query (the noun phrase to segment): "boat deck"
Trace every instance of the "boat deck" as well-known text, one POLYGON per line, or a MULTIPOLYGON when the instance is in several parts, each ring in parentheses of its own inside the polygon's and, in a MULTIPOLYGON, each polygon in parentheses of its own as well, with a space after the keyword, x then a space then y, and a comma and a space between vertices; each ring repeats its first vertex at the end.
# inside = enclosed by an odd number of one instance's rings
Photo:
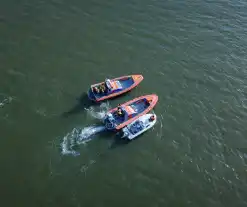
POLYGON ((94 93, 90 90, 89 94, 90 96, 95 98, 96 99, 103 98, 101 97, 107 96, 111 94, 117 93, 130 87, 134 84, 134 81, 132 77, 127 77, 129 78, 121 79, 117 80, 119 81, 122 87, 122 89, 120 89, 114 92, 110 92, 109 90, 109 92, 96 94, 94 93))
MULTIPOLYGON (((149 103, 144 99, 141 100, 138 100, 138 101, 131 104, 130 106, 135 110, 135 115, 134 113, 132 117, 130 118, 132 118, 138 115, 143 112, 143 111, 149 107, 149 103)), ((115 111, 113 114, 113 115, 117 125, 124 123, 124 122, 129 120, 129 118, 125 116, 123 117, 119 117, 116 113, 115 111)))

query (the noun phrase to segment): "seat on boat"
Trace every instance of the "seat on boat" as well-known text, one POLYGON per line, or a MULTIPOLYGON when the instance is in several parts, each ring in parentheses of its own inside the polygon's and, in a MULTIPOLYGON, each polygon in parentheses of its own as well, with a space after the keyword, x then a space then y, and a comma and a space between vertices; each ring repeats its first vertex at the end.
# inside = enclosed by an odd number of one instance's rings
POLYGON ((127 118, 131 118, 137 113, 135 109, 128 105, 129 106, 125 106, 124 110, 126 114, 127 118))

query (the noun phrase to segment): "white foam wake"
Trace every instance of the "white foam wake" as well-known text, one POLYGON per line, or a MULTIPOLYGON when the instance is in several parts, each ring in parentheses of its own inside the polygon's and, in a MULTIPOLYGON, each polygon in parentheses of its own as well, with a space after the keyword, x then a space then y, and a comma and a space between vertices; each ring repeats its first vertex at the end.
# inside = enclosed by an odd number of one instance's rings
POLYGON ((75 128, 63 138, 63 142, 61 143, 62 153, 64 155, 68 155, 70 154, 76 156, 80 155, 81 154, 73 149, 74 147, 79 145, 84 144, 89 141, 93 139, 93 135, 94 135, 105 130, 106 128, 103 126, 91 126, 81 129, 75 128))
POLYGON ((106 103, 102 103, 99 107, 99 111, 96 111, 95 107, 85 108, 85 109, 91 117, 101 120, 104 119, 104 118, 106 114, 109 110, 110 109, 110 105, 107 101, 106 103))
POLYGON ((6 97, 8 98, 4 98, 4 99, 0 101, 0 108, 2 108, 7 104, 11 103, 13 99, 13 97, 6 97))

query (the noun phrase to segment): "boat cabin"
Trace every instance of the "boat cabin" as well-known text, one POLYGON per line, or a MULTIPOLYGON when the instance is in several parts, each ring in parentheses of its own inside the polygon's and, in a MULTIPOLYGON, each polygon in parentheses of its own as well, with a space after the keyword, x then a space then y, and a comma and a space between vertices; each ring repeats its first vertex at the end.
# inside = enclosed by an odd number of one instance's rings
POLYGON ((118 81, 114 81, 107 79, 106 78, 105 83, 106 85, 109 90, 109 91, 113 92, 114 91, 121 90, 122 88, 122 86, 120 82, 118 81))

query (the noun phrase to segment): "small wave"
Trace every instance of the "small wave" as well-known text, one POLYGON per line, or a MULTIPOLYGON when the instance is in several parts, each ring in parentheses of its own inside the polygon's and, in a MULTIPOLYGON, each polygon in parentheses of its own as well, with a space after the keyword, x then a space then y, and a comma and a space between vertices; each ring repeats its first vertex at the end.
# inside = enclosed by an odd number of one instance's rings
POLYGON ((13 99, 13 97, 7 97, 9 98, 5 98, 1 101, 0 102, 0 108, 2 108, 7 104, 11 103, 13 99))
POLYGON ((84 144, 92 140, 94 135, 105 130, 105 127, 103 126, 90 126, 82 129, 75 128, 63 138, 63 141, 61 145, 63 155, 67 155, 72 154, 70 155, 77 156, 81 154, 73 149, 76 146, 84 144))
POLYGON ((95 107, 85 108, 85 109, 91 117, 101 120, 104 119, 104 118, 106 114, 109 110, 110 109, 110 105, 109 102, 105 102, 107 103, 102 103, 99 107, 99 111, 96 111, 95 107))

